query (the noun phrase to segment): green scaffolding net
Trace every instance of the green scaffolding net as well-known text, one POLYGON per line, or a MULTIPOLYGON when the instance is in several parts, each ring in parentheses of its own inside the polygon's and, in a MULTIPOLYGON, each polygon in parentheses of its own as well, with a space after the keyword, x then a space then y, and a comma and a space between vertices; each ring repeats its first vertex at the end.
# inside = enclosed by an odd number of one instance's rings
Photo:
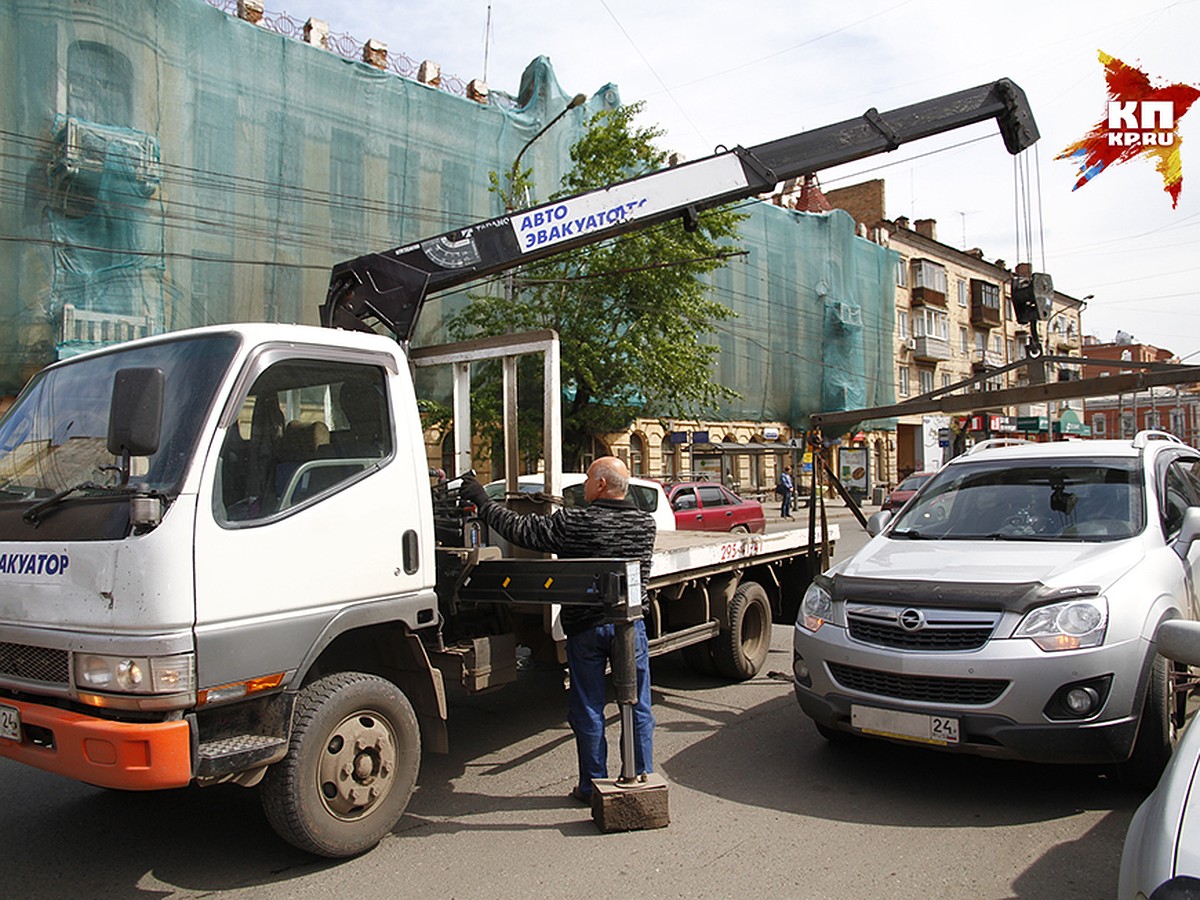
MULTIPOLYGON (((0 261, 7 287, 0 295, 0 393, 12 393, 47 362, 129 338, 200 325, 252 320, 316 323, 332 264, 502 214, 502 200, 489 190, 489 172, 507 172, 519 151, 570 102, 545 56, 532 61, 514 95, 495 90, 471 99, 239 19, 200 0, 109 0, 102 4, 48 0, 9 0, 0 14, 0 261)), ((891 401, 892 253, 856 237, 849 217, 840 213, 810 216, 758 202, 741 230, 749 261, 721 270, 712 280, 714 296, 740 313, 713 335, 722 349, 716 377, 742 394, 724 415, 801 424, 808 412, 891 401)), ((557 187, 588 117, 621 101, 614 85, 604 85, 532 144, 522 158, 544 197, 557 187)), ((443 320, 467 299, 465 290, 428 304, 415 344, 444 341, 443 320)))

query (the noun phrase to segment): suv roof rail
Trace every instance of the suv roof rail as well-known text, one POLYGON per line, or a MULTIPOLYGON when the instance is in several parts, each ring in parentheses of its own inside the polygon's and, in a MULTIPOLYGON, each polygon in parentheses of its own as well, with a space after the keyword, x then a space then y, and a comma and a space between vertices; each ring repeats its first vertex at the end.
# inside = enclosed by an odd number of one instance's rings
POLYGON ((965 455, 969 455, 986 450, 994 449, 1005 446, 1026 445, 1034 443, 1028 440, 1017 438, 991 438, 975 444, 967 450, 965 455))
POLYGON ((1153 429, 1148 429, 1137 432, 1133 440, 1133 446, 1136 448, 1143 448, 1151 441, 1164 441, 1181 444, 1185 443, 1175 435, 1164 431, 1153 429))

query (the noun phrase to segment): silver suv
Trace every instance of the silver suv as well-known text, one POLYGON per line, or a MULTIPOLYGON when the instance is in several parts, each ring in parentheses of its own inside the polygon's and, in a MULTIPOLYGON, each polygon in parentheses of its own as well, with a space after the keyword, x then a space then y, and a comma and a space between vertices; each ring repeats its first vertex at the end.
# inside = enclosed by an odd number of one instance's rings
POLYGON ((1170 755, 1187 696, 1173 690, 1175 670, 1154 651, 1157 624, 1173 617, 1198 618, 1200 550, 1200 452, 1161 432, 1142 432, 1132 441, 1031 443, 1011 440, 986 441, 943 467, 896 517, 881 511, 871 521, 872 540, 855 555, 817 578, 804 596, 794 635, 794 682, 799 705, 830 741, 855 733, 978 754, 1038 761, 1117 764, 1130 783, 1153 784, 1170 755))

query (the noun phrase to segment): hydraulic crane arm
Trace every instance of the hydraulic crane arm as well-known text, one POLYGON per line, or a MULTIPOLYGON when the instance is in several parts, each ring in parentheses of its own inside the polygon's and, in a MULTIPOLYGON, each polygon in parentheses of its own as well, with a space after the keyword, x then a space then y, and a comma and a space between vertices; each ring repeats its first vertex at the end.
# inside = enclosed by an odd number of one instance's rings
POLYGON ((369 331, 373 320, 384 323, 402 342, 410 341, 426 297, 526 263, 681 216, 685 227, 694 228, 698 211, 768 192, 782 181, 897 148, 901 144, 990 119, 997 119, 1008 152, 1015 154, 1035 143, 1039 134, 1023 90, 1006 78, 992 83, 881 113, 872 108, 860 117, 749 148, 740 147, 599 189, 509 214, 380 253, 369 254, 334 266, 326 301, 319 309, 323 326, 369 331))

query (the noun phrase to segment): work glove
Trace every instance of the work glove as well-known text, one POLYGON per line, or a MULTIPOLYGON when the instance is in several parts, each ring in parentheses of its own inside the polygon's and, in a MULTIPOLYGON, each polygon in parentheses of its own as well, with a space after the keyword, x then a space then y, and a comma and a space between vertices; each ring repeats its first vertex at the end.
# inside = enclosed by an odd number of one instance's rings
POLYGON ((489 499, 484 488, 473 474, 466 474, 462 476, 459 494, 461 500, 466 503, 474 504, 477 508, 481 508, 489 499))

